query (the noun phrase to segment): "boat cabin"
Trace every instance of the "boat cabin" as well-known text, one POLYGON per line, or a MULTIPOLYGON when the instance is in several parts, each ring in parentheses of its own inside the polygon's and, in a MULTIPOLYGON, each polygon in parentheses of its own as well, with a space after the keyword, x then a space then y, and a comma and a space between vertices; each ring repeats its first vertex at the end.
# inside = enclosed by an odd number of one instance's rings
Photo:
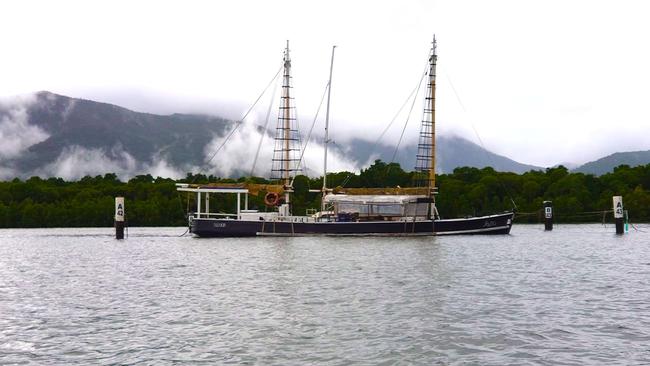
POLYGON ((355 195, 331 194, 324 197, 324 201, 329 210, 333 212, 336 221, 410 221, 423 220, 427 218, 429 207, 429 200, 427 196, 423 195, 355 195))

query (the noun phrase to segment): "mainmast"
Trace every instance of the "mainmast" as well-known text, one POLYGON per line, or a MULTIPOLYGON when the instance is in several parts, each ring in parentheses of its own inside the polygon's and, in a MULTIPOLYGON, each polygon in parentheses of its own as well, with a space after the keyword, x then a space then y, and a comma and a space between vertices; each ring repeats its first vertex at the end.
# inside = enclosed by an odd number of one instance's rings
POLYGON ((329 139, 329 124, 330 102, 332 80, 333 64, 334 58, 334 54, 336 46, 333 46, 332 51, 330 70, 329 76, 328 87, 328 91, 326 113, 325 127, 324 150, 324 171, 323 175, 322 198, 322 202, 321 209, 324 213, 325 209, 325 201, 324 199, 327 193, 327 159, 329 139))
POLYGON ((436 81, 436 65, 437 59, 436 46, 437 48, 436 40, 434 35, 431 54, 429 61, 430 66, 429 75, 429 96, 430 100, 429 104, 431 119, 431 154, 429 176, 429 193, 432 198, 435 193, 435 156, 436 152, 435 147, 436 147, 435 140, 435 103, 436 81))
POLYGON ((435 145, 435 103, 436 81, 436 71, 437 55, 436 51, 437 43, 434 35, 429 61, 429 75, 422 122, 419 137, 418 152, 416 158, 416 170, 420 172, 426 182, 427 192, 431 203, 430 216, 434 218, 438 216, 435 204, 435 195, 437 191, 435 184, 435 145))
MULTIPOLYGON (((290 121, 291 123, 290 108, 290 80, 291 62, 289 54, 289 42, 287 39, 287 44, 285 52, 284 63, 284 69, 283 86, 284 96, 282 100, 283 104, 282 107, 284 126, 284 156, 287 167, 289 167, 290 157, 290 132, 291 128, 290 121)), ((286 168, 283 172, 284 177, 284 188, 287 189, 290 184, 290 170, 286 168)), ((289 204, 290 198, 289 193, 285 193, 285 202, 289 204)))
POLYGON ((295 109, 292 105, 291 88, 291 61, 289 53, 289 41, 287 41, 287 45, 284 52, 283 63, 284 67, 281 100, 276 131, 275 144, 272 173, 272 179, 277 179, 283 182, 285 193, 284 202, 288 204, 290 200, 290 194, 292 191, 291 182, 291 178, 299 169, 296 154, 299 150, 297 145, 298 141, 298 133, 296 123, 295 109))

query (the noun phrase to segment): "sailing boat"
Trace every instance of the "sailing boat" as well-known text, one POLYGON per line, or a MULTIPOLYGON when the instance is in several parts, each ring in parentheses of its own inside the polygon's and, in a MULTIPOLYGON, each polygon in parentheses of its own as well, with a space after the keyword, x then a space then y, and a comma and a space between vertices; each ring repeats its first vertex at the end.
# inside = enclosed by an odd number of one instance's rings
POLYGON ((284 69, 280 112, 278 120, 273 174, 283 182, 282 188, 274 191, 271 186, 239 186, 178 184, 178 191, 197 193, 197 210, 189 218, 190 231, 198 237, 230 237, 278 235, 282 236, 307 235, 405 235, 486 234, 508 234, 511 230, 514 211, 487 216, 451 219, 442 219, 436 209, 435 198, 437 191, 435 180, 435 118, 436 66, 437 60, 436 41, 434 36, 429 62, 427 94, 419 138, 416 169, 421 178, 421 186, 413 188, 375 189, 347 189, 335 193, 327 187, 327 147, 328 141, 330 95, 335 46, 332 51, 328 89, 325 135, 324 173, 321 211, 311 216, 295 216, 291 214, 290 196, 292 192, 292 174, 299 170, 299 160, 294 157, 296 139, 295 118, 293 114, 290 79, 291 65, 288 43, 284 53, 284 69), (236 212, 231 214, 209 212, 209 197, 215 194, 236 194, 236 212), (276 212, 262 212, 248 209, 248 195, 260 190, 269 190, 265 198, 266 205, 278 207, 276 212))

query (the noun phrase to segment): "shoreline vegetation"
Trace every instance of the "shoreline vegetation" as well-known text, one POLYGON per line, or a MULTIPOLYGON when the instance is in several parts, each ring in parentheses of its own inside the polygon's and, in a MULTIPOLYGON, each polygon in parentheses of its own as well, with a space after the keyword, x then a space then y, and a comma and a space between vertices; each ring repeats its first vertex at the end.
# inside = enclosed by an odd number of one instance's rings
MULTIPOLYGON (((516 204, 516 223, 543 223, 542 201, 553 200, 555 223, 587 223, 612 222, 612 196, 621 195, 631 223, 650 222, 650 164, 632 167, 621 165, 612 172, 601 176, 570 172, 562 166, 523 173, 496 172, 493 168, 457 168, 451 173, 437 175, 438 194, 436 198, 438 209, 445 218, 476 216, 510 210, 516 204)), ((125 196, 128 226, 186 226, 186 211, 195 207, 194 196, 176 192, 175 183, 241 182, 270 183, 267 179, 256 177, 234 179, 188 173, 183 179, 154 178, 150 175, 139 175, 125 182, 120 181, 115 174, 110 173, 102 176, 87 176, 76 181, 66 181, 60 178, 44 178, 34 177, 24 180, 16 179, 0 182, 0 228, 79 227, 113 227, 114 197, 125 196)), ((404 171, 398 163, 387 163, 377 160, 372 165, 358 173, 341 172, 328 174, 328 186, 335 187, 345 184, 346 188, 411 186, 416 173, 404 171)), ((300 175, 294 180, 293 213, 303 215, 306 209, 320 207, 320 194, 307 192, 322 187, 322 177, 312 178, 300 175)), ((211 200, 211 212, 232 212, 235 205, 234 198, 229 195, 211 200)), ((249 208, 265 211, 262 194, 250 197, 249 208)))

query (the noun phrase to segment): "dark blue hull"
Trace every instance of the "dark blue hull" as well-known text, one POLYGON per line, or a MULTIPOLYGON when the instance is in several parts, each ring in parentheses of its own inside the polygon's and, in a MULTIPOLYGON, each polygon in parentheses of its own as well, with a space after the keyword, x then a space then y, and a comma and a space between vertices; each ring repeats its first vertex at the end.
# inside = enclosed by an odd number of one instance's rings
POLYGON ((401 221, 373 221, 351 222, 297 222, 275 221, 249 221, 241 220, 196 218, 192 220, 190 229, 192 233, 200 237, 243 237, 273 235, 289 236, 314 235, 423 235, 468 234, 509 234, 514 213, 509 212, 502 214, 461 219, 429 220, 413 222, 401 221))

